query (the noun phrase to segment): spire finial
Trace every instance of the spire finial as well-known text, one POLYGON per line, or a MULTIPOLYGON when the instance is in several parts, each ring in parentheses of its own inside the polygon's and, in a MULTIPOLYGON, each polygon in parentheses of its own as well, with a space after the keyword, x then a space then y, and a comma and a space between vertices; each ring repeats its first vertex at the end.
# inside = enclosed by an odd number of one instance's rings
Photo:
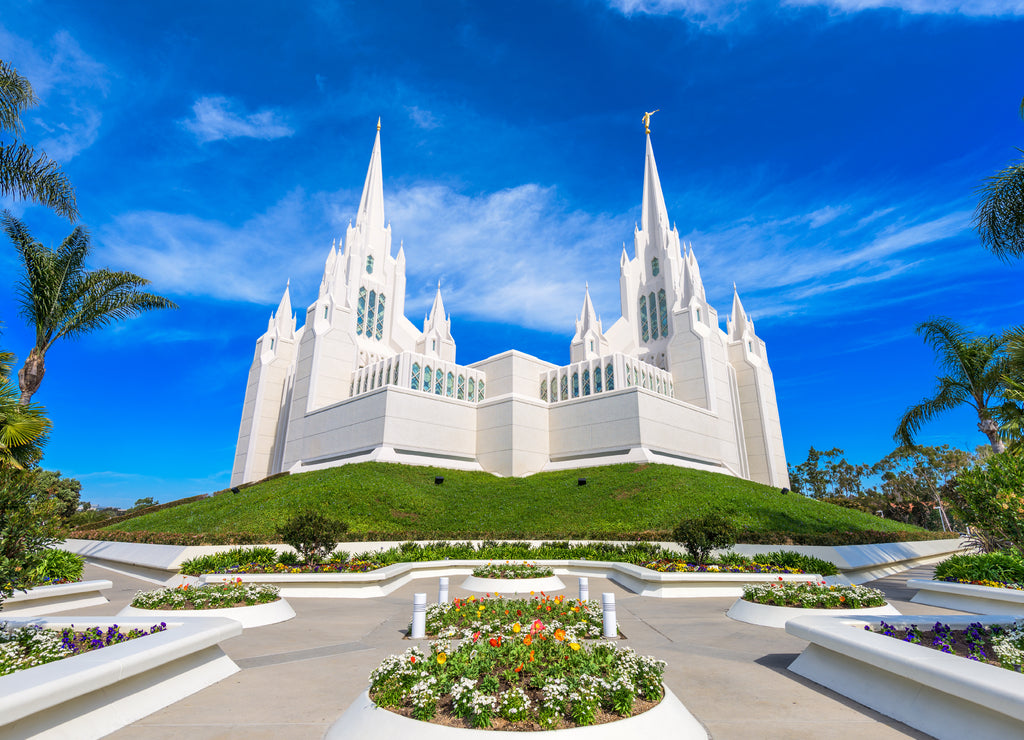
POLYGON ((644 125, 645 129, 645 133, 649 135, 650 131, 649 125, 651 116, 655 113, 659 112, 661 109, 657 109, 649 112, 645 112, 642 118, 644 125))
POLYGON ((737 291, 737 286, 734 280, 733 284, 734 292, 735 294, 737 291))
POLYGON ((379 132, 381 129, 381 119, 382 118, 378 117, 378 121, 377 123, 376 130, 379 132))

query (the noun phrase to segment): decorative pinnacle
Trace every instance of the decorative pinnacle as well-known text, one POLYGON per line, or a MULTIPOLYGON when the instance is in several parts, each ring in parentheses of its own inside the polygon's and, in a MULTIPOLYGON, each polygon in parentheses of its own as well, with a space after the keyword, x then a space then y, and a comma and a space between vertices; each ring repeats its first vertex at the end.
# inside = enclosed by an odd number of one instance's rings
POLYGON ((381 120, 379 116, 378 118, 377 127, 376 126, 378 132, 379 131, 381 130, 381 120))
POLYGON ((650 131, 649 125, 651 116, 655 113, 660 111, 660 109, 656 109, 655 111, 645 112, 642 118, 644 125, 645 129, 645 133, 649 135, 650 131))

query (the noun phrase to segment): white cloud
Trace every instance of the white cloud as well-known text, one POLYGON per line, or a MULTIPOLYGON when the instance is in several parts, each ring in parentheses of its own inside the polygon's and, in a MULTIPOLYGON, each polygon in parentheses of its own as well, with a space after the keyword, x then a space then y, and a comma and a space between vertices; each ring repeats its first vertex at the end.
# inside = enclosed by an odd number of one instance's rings
POLYGON ((410 118, 417 127, 428 130, 438 128, 441 124, 439 117, 428 110, 422 109, 416 106, 412 106, 406 108, 410 118))
POLYGON ((269 140, 290 136, 295 132, 286 122, 278 111, 271 109, 263 109, 254 113, 245 113, 238 102, 222 96, 206 96, 198 99, 193 105, 193 118, 181 121, 182 125, 196 136, 201 143, 233 138, 244 137, 269 140))
POLYGON ((825 7, 836 13, 853 13, 874 9, 884 8, 897 10, 911 14, 932 14, 989 17, 1024 15, 1024 3, 1019 0, 783 0, 779 3, 759 2, 755 0, 733 0, 722 2, 714 0, 607 0, 609 6, 625 15, 643 14, 652 15, 678 15, 701 27, 719 28, 729 25, 747 11, 755 7, 768 9, 773 5, 797 7, 825 7))

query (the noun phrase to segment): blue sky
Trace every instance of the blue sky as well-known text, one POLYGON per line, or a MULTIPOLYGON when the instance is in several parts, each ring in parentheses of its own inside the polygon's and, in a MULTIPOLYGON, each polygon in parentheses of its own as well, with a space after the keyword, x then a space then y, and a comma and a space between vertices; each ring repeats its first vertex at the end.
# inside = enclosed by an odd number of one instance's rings
MULTIPOLYGON (((145 316, 51 351, 38 400, 55 421, 43 466, 81 479, 84 500, 121 506, 147 495, 163 501, 227 486, 253 345, 289 278, 296 307, 313 302, 328 249, 354 215, 379 115, 381 119, 386 213, 407 254, 407 314, 419 324, 440 278, 461 364, 512 348, 565 364, 586 281, 606 327, 619 316, 618 257, 639 216, 643 173, 643 111, 654 110, 652 137, 670 216, 697 253, 708 296, 725 321, 734 282, 769 349, 789 462, 802 462, 809 446, 844 448, 850 460, 870 463, 892 450, 892 432, 903 410, 932 390, 936 368, 913 327, 930 317, 945 314, 984 334, 1022 321, 1024 264, 1004 265, 980 247, 970 225, 978 183, 1020 155, 1024 2, 916 0, 792 0, 780 3, 695 0, 579 0, 511 3, 143 3, 11 2, 0 19, 0 55, 30 79, 42 102, 26 115, 26 139, 59 160, 76 186, 82 217, 96 244, 92 266, 136 270, 182 308, 145 316)), ((0 344, 25 358, 33 338, 16 313, 14 249, 0 246, 0 344)), ((985 441, 966 410, 926 426, 919 440, 971 448, 985 441)), ((45 244, 58 244, 72 227, 41 208, 5 201, 45 244)))

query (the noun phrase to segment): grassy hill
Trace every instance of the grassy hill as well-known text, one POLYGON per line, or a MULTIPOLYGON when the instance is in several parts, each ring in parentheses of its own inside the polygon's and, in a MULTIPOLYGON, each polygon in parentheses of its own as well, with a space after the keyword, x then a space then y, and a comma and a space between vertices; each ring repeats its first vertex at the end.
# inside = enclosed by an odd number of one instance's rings
POLYGON ((730 515, 740 528, 760 532, 816 533, 820 532, 878 530, 921 530, 897 523, 733 477, 665 465, 627 464, 539 474, 525 478, 499 478, 489 474, 379 463, 363 463, 271 479, 233 493, 224 493, 116 523, 102 531, 225 534, 247 532, 275 541, 275 529, 295 513, 312 507, 348 522, 352 539, 515 538, 559 538, 632 539, 645 534, 664 537, 685 517, 716 509, 730 515), (435 474, 444 477, 443 485, 434 485, 435 474), (581 476, 588 480, 585 486, 576 485, 581 476))

